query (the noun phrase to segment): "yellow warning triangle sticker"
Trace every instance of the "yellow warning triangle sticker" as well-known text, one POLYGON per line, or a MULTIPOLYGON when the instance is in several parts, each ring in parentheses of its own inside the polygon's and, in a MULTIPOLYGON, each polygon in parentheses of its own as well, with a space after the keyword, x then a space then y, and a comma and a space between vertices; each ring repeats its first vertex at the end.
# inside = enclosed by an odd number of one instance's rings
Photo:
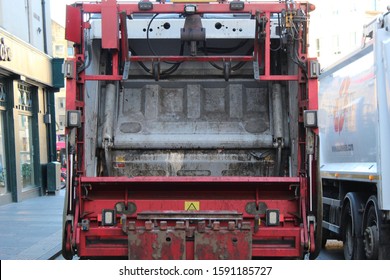
POLYGON ((188 201, 190 202, 185 202, 185 210, 188 211, 199 211, 200 205, 200 203, 198 202, 194 202, 188 201))
POLYGON ((190 203, 190 204, 186 210, 189 211, 196 211, 197 210, 194 204, 192 203, 190 203))

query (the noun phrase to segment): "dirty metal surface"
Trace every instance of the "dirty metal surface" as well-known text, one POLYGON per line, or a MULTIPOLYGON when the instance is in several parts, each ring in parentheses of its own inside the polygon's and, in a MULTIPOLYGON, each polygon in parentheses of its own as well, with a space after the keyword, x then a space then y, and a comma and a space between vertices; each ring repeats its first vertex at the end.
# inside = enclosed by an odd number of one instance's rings
POLYGON ((165 211, 161 212, 145 211, 137 214, 137 219, 142 220, 179 220, 183 221, 188 220, 194 221, 192 220, 224 220, 235 221, 242 220, 242 214, 234 211, 198 211, 194 212, 188 211, 165 211))
POLYGON ((237 260, 242 259, 251 259, 252 249, 252 235, 251 231, 239 231, 222 229, 220 230, 207 230, 204 232, 195 232, 194 259, 217 259, 222 260, 233 259, 237 260))
POLYGON ((260 85, 253 81, 244 80, 231 84, 215 81, 193 81, 195 80, 156 83, 148 80, 147 81, 129 82, 124 83, 124 88, 119 95, 119 113, 114 130, 115 138, 114 146, 119 149, 135 149, 152 148, 156 149, 195 148, 258 148, 272 148, 272 137, 270 120, 269 95, 266 84, 260 85))
POLYGON ((182 260, 186 258, 186 232, 183 230, 175 230, 167 229, 166 231, 154 230, 145 230, 129 231, 128 238, 129 243, 128 246, 128 257, 132 260, 149 260, 153 259, 158 260, 164 260, 173 259, 182 260))

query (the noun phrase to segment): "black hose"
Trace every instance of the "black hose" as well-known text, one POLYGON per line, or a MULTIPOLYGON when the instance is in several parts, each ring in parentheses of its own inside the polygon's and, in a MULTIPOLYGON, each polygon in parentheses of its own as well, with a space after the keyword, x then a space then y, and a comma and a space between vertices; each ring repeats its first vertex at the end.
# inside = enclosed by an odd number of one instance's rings
MULTIPOLYGON (((149 33, 151 24, 155 18, 160 14, 158 13, 156 13, 151 19, 148 24, 147 31, 146 29, 147 41, 148 47, 150 51, 154 56, 158 56, 152 47, 149 36, 149 33)), ((181 64, 181 62, 172 62, 164 61, 164 63, 171 64, 181 64)))
MULTIPOLYGON (((161 73, 160 77, 163 78, 173 73, 178 69, 182 62, 177 62, 179 63, 174 63, 171 67, 161 72, 161 73)), ((150 74, 153 74, 153 71, 145 65, 142 61, 139 61, 137 62, 144 71, 150 74)), ((182 56, 184 51, 184 43, 181 44, 180 52, 180 56, 182 56)), ((137 53, 132 49, 130 49, 131 53, 137 56, 137 53)))

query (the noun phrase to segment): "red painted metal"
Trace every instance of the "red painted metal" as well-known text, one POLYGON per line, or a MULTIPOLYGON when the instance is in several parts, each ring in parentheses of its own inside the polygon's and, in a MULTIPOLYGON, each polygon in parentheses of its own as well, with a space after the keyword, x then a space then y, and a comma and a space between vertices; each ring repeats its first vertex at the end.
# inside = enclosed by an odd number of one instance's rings
POLYGON ((299 79, 298 75, 260 75, 259 78, 259 80, 268 81, 297 81, 299 79))
POLYGON ((140 184, 149 183, 178 183, 203 184, 205 183, 210 184, 214 183, 218 184, 237 183, 270 183, 274 184, 283 183, 287 183, 291 184, 300 183, 301 179, 298 177, 231 177, 190 177, 186 176, 174 177, 153 177, 155 176, 145 177, 140 176, 131 178, 127 177, 81 177, 81 183, 102 183, 102 185, 105 183, 110 183, 110 185, 114 185, 117 183, 142 183, 140 184))
POLYGON ((194 251, 194 259, 233 259, 237 260, 244 259, 250 259, 252 255, 252 240, 251 231, 231 230, 222 229, 222 230, 211 229, 203 232, 195 232, 194 251))
MULTIPOLYGON (((271 75, 267 76, 263 75, 259 75, 259 80, 266 81, 294 81, 298 80, 298 76, 296 75, 271 75)), ((83 77, 85 81, 89 80, 90 81, 120 81, 124 78, 123 77, 119 75, 87 75, 83 77)), ((216 60, 208 60, 211 61, 218 61, 216 60)))
POLYGON ((101 4, 102 26, 102 49, 119 49, 119 39, 118 24, 119 20, 117 7, 116 2, 117 1, 103 0, 101 4))
POLYGON ((146 61, 150 62, 157 61, 170 61, 172 62, 191 61, 205 62, 212 61, 232 61, 230 62, 237 61, 252 61, 255 59, 251 56, 132 56, 129 61, 146 61))
MULTIPOLYGON (((311 110, 317 110, 318 108, 318 83, 317 79, 309 79, 308 82, 308 101, 309 101, 308 105, 308 109, 311 110)), ((310 58, 309 61, 311 60, 310 58)))
POLYGON ((130 231, 128 235, 128 253, 129 259, 137 260, 144 259, 179 259, 183 260, 186 259, 186 230, 178 230, 174 229, 162 230, 154 230, 142 229, 130 231))
POLYGON ((300 243, 303 227, 277 228, 267 228, 265 227, 252 237, 251 247, 250 251, 247 251, 249 242, 244 242, 245 238, 250 238, 250 230, 246 235, 244 231, 239 232, 223 229, 216 233, 208 229, 204 237, 198 237, 204 233, 196 233, 196 238, 200 238, 197 242, 187 241, 184 248, 182 240, 186 234, 184 230, 177 230, 172 227, 168 230, 162 231, 157 228, 148 231, 143 227, 138 228, 133 235, 131 230, 128 237, 120 229, 108 228, 99 227, 101 228, 90 228, 89 231, 81 232, 79 248, 82 256, 113 256, 122 257, 130 254, 130 258, 135 259, 155 259, 160 254, 159 250, 165 250, 165 252, 172 252, 162 258, 179 259, 219 259, 214 254, 223 249, 222 243, 226 244, 230 243, 229 247, 223 252, 228 258, 228 254, 232 254, 234 259, 245 259, 252 256, 273 257, 302 257, 303 247, 300 243), (215 252, 206 250, 203 246, 213 241, 221 245, 216 247, 215 252), (167 236, 172 238, 167 240, 167 236), (128 238, 131 239, 128 244, 128 238), (236 249, 234 244, 238 245, 236 249))
MULTIPOLYGON (((83 217, 99 223, 99 217, 95 213, 100 213, 101 209, 112 208, 116 201, 126 201, 131 200, 137 207, 137 216, 132 215, 127 218, 134 222, 127 238, 120 226, 106 228, 92 225, 89 230, 81 233, 82 239, 90 240, 80 246, 84 255, 93 254, 98 247, 100 253, 112 256, 123 256, 123 252, 128 252, 130 258, 137 259, 151 259, 160 257, 161 250, 165 250, 169 258, 178 259, 214 259, 220 256, 236 259, 246 259, 252 256, 280 256, 299 257, 302 252, 300 241, 300 228, 293 227, 297 220, 291 213, 298 213, 297 204, 292 201, 287 206, 283 197, 291 200, 295 191, 292 186, 299 185, 300 177, 277 177, 273 178, 261 177, 141 177, 128 178, 122 177, 117 178, 111 177, 81 177, 81 183, 89 192, 83 204, 83 217), (285 226, 281 226, 270 228, 265 227, 263 222, 258 233, 253 233, 250 229, 253 225, 253 215, 247 214, 245 209, 248 202, 254 201, 257 196, 271 208, 278 208, 284 215, 281 220, 285 226), (198 200, 202 211, 191 212, 191 218, 195 221, 191 224, 194 228, 184 226, 177 229, 174 221, 184 219, 177 217, 189 215, 189 211, 183 211, 186 200, 198 200), (237 229, 235 222, 232 227, 219 213, 227 209, 237 209, 243 223, 246 219, 252 225, 243 231, 237 229), (219 217, 220 225, 210 228, 197 224, 196 216, 207 218, 214 215, 219 217), (150 220, 156 220, 157 224, 147 226, 140 217, 140 213, 145 213, 150 209, 159 209, 155 214, 151 213, 145 216, 146 221, 155 216, 150 220), (210 244, 215 244, 215 251, 209 251, 205 249, 210 244), (188 235, 193 236, 195 241, 182 241, 188 235), (114 245, 109 248, 105 248, 106 241, 114 245), (283 194, 287 189, 291 192, 290 196, 283 194), (101 193, 109 188, 110 192, 101 193), (99 244, 98 240, 107 240, 99 244), (159 223, 165 221, 163 226, 159 223)), ((261 220, 266 217, 261 215, 261 220)))
POLYGON ((82 25, 81 12, 79 8, 77 8, 67 5, 66 8, 66 22, 65 35, 65 39, 71 41, 75 43, 80 44, 82 39, 82 25))
POLYGON ((129 49, 128 42, 127 23, 127 16, 125 12, 121 12, 120 17, 120 24, 121 44, 121 61, 124 63, 129 60, 129 49))
POLYGON ((64 241, 64 249, 67 251, 71 252, 72 250, 73 245, 72 242, 72 227, 71 223, 67 223, 65 226, 64 238, 63 243, 64 241))
MULTIPOLYGON (((83 4, 83 11, 86 13, 102 13, 102 48, 117 49, 119 40, 117 32, 111 31, 118 28, 118 13, 121 12, 123 17, 125 12, 129 15, 133 13, 146 13, 138 9, 138 4, 133 3, 125 4, 119 4, 115 5, 115 1, 102 1, 102 5, 98 4, 83 4)), ((129 57, 130 61, 147 61, 151 62, 156 61, 169 61, 173 62, 188 61, 198 61, 202 62, 215 61, 254 61, 259 54, 256 48, 253 56, 135 56, 129 57)), ((257 4, 246 3, 245 8, 239 11, 233 11, 236 13, 249 13, 260 18, 260 14, 265 15, 265 18, 269 19, 271 13, 280 11, 286 5, 275 2, 273 3, 261 3, 261 13, 257 4)), ((269 81, 289 81, 298 80, 298 75, 271 75, 270 70, 270 43, 265 43, 265 71, 264 75, 260 75, 260 80, 269 81)), ((230 13, 231 11, 228 3, 211 4, 197 3, 197 11, 200 13, 230 13)), ((146 11, 148 13, 155 11, 161 13, 178 13, 184 11, 185 3, 155 3, 155 9, 146 11)), ((101 75, 85 76, 83 80, 119 81, 123 77, 117 74, 118 67, 116 67, 119 63, 118 59, 114 57, 113 62, 114 64, 112 68, 114 72, 113 75, 101 75)), ((266 27, 265 34, 265 38, 266 42, 270 42, 270 29, 266 27)), ((127 52, 126 47, 122 53, 122 62, 127 52)), ((303 10, 307 10, 307 5, 298 4, 303 10)), ((257 46, 257 39, 255 39, 255 45, 257 46)), ((121 24, 122 28, 125 28, 125 25, 121 24)), ((122 42, 124 48, 126 43, 122 42)), ((115 52, 113 56, 118 56, 115 52)))
MULTIPOLYGON (((153 2, 153 9, 149 10, 139 10, 137 2, 133 3, 117 3, 117 11, 126 11, 127 14, 138 13, 183 13, 185 7, 189 3, 159 3, 153 2)), ((243 10, 234 10, 234 13, 245 13, 249 14, 254 15, 259 11, 268 11, 272 13, 276 13, 286 9, 286 4, 275 1, 274 2, 256 3, 255 2, 249 3, 245 3, 243 10)), ((232 13, 229 3, 196 3, 197 9, 197 13, 232 13)), ((83 3, 83 11, 86 13, 101 13, 102 7, 98 2, 97 4, 91 3, 83 3)), ((304 3, 296 2, 296 8, 300 8, 307 13, 307 5, 304 3)))
POLYGON ((85 75, 83 79, 85 81, 120 81, 124 78, 120 75, 85 75))
MULTIPOLYGON (((76 101, 76 91, 77 83, 76 79, 67 79, 66 88, 66 93, 67 97, 66 102, 66 109, 69 110, 76 110, 75 99, 76 101)), ((76 70, 74 69, 77 69, 76 60, 75 58, 69 58, 68 57, 67 62, 75 72, 76 70)))
POLYGON ((312 222, 309 227, 310 239, 310 252, 315 252, 316 246, 314 240, 315 242, 315 234, 314 225, 312 222))
MULTIPOLYGON (((265 31, 265 42, 267 42, 267 43, 264 44, 265 50, 264 64, 266 65, 265 69, 265 73, 264 75, 265 77, 269 77, 271 75, 270 71, 270 67, 268 67, 270 64, 270 55, 271 57, 270 48, 271 46, 269 42, 270 42, 270 32, 271 32, 270 28, 266 28, 265 31)), ((266 12, 265 15, 267 19, 270 19, 270 12, 266 12)))

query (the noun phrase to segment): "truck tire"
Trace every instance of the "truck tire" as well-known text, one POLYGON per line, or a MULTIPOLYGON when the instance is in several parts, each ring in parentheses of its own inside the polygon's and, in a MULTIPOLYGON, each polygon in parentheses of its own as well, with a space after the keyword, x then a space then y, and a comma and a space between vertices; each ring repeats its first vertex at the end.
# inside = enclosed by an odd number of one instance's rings
POLYGON ((364 200, 359 194, 355 193, 347 193, 342 212, 341 220, 342 222, 341 227, 342 239, 344 243, 344 256, 346 260, 350 260, 355 259, 355 260, 364 259, 364 253, 362 233, 362 227, 363 217, 359 211, 360 205, 364 205, 364 200))
POLYGON ((352 230, 353 225, 350 202, 348 203, 345 208, 342 220, 344 221, 343 236, 342 240, 343 240, 344 245, 343 243, 344 258, 347 260, 351 260, 353 259, 355 243, 352 232, 353 232, 353 228, 352 230))
POLYGON ((381 224, 381 220, 379 219, 378 212, 377 199, 375 196, 371 196, 368 201, 365 208, 363 223, 364 247, 365 254, 366 258, 370 260, 374 260, 378 259, 379 253, 379 245, 381 224))

